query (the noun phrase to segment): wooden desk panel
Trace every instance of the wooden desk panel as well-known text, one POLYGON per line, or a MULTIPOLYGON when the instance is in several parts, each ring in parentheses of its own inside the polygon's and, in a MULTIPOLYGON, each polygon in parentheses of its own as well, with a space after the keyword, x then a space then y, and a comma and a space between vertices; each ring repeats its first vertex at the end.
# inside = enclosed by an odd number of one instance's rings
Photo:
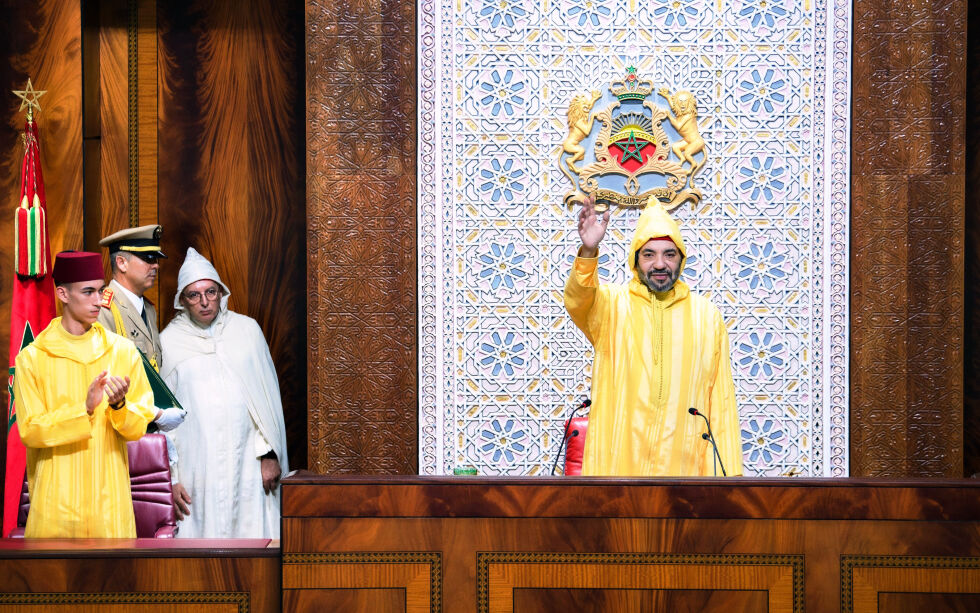
POLYGON ((217 613, 278 612, 280 608, 280 581, 279 548, 270 547, 267 539, 241 541, 127 539, 109 540, 39 540, 5 539, 0 542, 0 612, 21 611, 36 613, 87 611, 155 613, 198 612, 217 613))
POLYGON ((980 484, 875 484, 871 482, 739 481, 661 481, 437 478, 319 478, 284 482, 283 557, 284 611, 311 611, 318 597, 343 598, 355 610, 520 612, 553 610, 678 611, 865 611, 868 594, 903 611, 920 597, 952 605, 972 602, 980 590, 980 484), (397 575, 406 561, 441 560, 439 582, 433 565, 429 576, 430 601, 406 599, 410 589, 423 594, 420 573, 397 575), (330 571, 300 576, 304 555, 332 556, 330 571), (434 594, 441 581, 441 599, 434 594))

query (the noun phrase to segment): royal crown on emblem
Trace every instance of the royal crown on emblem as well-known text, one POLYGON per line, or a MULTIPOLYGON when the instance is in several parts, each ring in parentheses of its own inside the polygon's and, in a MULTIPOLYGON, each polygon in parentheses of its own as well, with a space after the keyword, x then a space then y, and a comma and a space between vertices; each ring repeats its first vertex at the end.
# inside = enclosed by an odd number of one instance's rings
POLYGON ((610 83, 610 91, 619 101, 630 100, 644 100, 653 90, 654 85, 652 81, 638 79, 636 67, 630 66, 627 70, 625 77, 621 80, 615 80, 610 83))

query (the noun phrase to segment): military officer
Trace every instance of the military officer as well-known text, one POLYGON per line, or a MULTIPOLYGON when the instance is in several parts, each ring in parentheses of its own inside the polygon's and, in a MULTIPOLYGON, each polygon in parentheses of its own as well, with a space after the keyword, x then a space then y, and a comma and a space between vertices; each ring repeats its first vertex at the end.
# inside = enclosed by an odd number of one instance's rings
POLYGON ((160 249, 161 225, 148 225, 121 230, 102 239, 100 245, 108 248, 111 264, 112 279, 104 291, 98 321, 107 329, 133 341, 159 372, 162 361, 162 354, 157 323, 157 315, 154 305, 143 296, 156 282, 159 269, 159 258, 167 258, 160 249))
MULTIPOLYGON (((161 226, 153 224, 118 231, 102 239, 99 244, 107 248, 110 256, 112 279, 103 292, 98 322, 106 329, 131 340, 144 354, 155 371, 159 372, 162 361, 162 352, 157 324, 157 313, 154 306, 144 295, 156 282, 159 269, 159 258, 167 258, 160 248, 161 226)), ((182 422, 185 412, 178 408, 162 408, 154 422, 157 429, 170 431, 182 422)))

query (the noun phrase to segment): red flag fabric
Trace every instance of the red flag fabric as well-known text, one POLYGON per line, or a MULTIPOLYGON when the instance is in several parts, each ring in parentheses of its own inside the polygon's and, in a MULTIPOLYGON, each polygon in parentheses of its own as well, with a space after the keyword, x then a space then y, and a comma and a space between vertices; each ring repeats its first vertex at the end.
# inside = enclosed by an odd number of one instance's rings
POLYGON ((5 538, 16 525, 19 502, 26 469, 26 451, 21 441, 17 424, 13 383, 15 359, 20 350, 27 345, 45 328, 56 313, 53 282, 51 278, 50 253, 46 220, 46 202, 41 168, 37 126, 29 114, 25 127, 25 152, 22 167, 22 178, 19 203, 15 215, 15 276, 12 295, 8 384, 8 414, 5 483, 4 488, 2 533, 5 538))

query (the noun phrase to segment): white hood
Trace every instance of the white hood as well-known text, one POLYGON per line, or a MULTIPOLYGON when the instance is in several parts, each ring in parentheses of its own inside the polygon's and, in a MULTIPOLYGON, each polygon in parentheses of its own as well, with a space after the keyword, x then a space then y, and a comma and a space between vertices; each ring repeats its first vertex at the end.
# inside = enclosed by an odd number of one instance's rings
POLYGON ((205 279, 214 281, 223 288, 224 294, 221 300, 220 309, 223 313, 227 308, 228 299, 230 295, 230 290, 221 280, 213 264, 192 247, 189 247, 182 265, 178 274, 178 286, 174 301, 174 308, 181 311, 185 309, 180 302, 180 297, 187 286, 195 282, 205 279))

